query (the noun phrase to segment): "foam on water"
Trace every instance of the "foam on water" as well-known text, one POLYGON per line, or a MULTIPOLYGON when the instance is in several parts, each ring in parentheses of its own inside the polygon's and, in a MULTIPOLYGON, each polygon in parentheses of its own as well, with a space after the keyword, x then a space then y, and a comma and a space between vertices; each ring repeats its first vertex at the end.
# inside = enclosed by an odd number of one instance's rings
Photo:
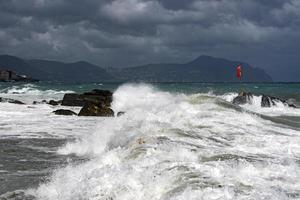
POLYGON ((32 103, 32 101, 46 100, 55 99, 61 99, 65 93, 72 93, 75 91, 67 90, 41 90, 37 85, 31 84, 27 84, 23 85, 13 86, 0 90, 0 93, 1 97, 12 98, 16 99, 21 100, 27 103, 32 103))
POLYGON ((300 138, 299 131, 264 120, 257 116, 221 106, 216 103, 216 97, 204 94, 192 95, 174 94, 160 91, 148 85, 124 85, 115 90, 112 108, 116 111, 123 111, 127 114, 117 118, 104 118, 97 121, 97 125, 94 131, 77 135, 77 140, 66 145, 59 150, 59 154, 73 154, 89 156, 90 160, 78 165, 71 165, 55 171, 49 182, 41 184, 38 188, 26 191, 27 194, 33 195, 38 199, 112 199, 116 200, 137 199, 263 199, 300 199, 300 138))

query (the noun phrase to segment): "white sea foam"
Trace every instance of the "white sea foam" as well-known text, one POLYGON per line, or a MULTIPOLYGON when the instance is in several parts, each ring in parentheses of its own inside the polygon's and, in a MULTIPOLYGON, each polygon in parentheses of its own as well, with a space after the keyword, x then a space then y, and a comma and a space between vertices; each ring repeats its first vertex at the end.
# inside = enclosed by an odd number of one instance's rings
POLYGON ((37 86, 33 84, 24 84, 26 85, 21 85, 13 86, 0 90, 0 93, 1 97, 12 98, 19 100, 21 100, 27 103, 32 103, 32 101, 46 100, 55 99, 61 99, 65 93, 72 93, 75 91, 67 90, 43 90, 37 86))
MULTIPOLYGON (((68 154, 86 155, 90 157, 89 161, 75 166, 71 165, 55 171, 49 182, 41 184, 37 189, 31 189, 26 192, 35 196, 39 199, 112 199, 116 200, 137 199, 260 199, 277 199, 300 198, 300 169, 298 161, 300 154, 300 136, 298 130, 282 126, 254 115, 238 111, 216 104, 216 98, 212 96, 201 94, 189 96, 159 91, 151 86, 142 84, 138 85, 124 85, 115 90, 112 108, 116 111, 123 111, 127 114, 120 117, 99 119, 89 118, 97 124, 91 132, 83 132, 77 135, 77 140, 62 147, 57 153, 68 154)), ((86 118, 78 118, 78 122, 86 118)))

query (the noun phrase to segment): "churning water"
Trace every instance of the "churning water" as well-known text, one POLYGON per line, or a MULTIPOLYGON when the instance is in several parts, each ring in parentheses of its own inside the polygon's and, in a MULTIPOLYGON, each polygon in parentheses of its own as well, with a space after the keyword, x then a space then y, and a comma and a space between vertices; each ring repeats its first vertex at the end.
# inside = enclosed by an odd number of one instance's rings
MULTIPOLYGON (((0 103, 0 195, 0 199, 54 199, 71 200, 78 199, 117 200, 132 200, 229 199, 300 199, 300 109, 290 108, 280 104, 270 108, 260 108, 261 93, 257 93, 252 104, 241 107, 234 106, 230 102, 236 94, 235 85, 224 86, 209 84, 203 91, 191 90, 195 85, 170 84, 166 85, 130 84, 106 86, 114 91, 112 108, 115 112, 122 111, 126 113, 120 117, 108 118, 65 116, 56 116, 50 112, 58 108, 45 104, 30 105, 33 100, 52 99, 61 99, 64 93, 72 91, 82 91, 88 88, 102 88, 106 85, 91 85, 47 87, 27 84, 15 86, 2 86, 0 96, 23 100, 29 104, 17 105, 6 103, 0 103)), ((290 95, 299 101, 300 89, 299 85, 293 85, 294 89, 290 95)), ((263 85, 264 91, 275 92, 270 87, 263 85)), ((80 108, 73 107, 73 111, 78 112, 80 108)), ((204 87, 200 83, 199 88, 204 87)))

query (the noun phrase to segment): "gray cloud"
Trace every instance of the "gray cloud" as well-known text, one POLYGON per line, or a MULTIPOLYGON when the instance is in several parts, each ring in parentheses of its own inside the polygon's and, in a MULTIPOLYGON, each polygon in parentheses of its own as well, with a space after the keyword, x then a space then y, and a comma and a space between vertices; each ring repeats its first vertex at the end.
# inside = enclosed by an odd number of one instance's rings
POLYGON ((288 80, 300 81, 300 59, 297 55, 300 49, 300 0, 294 0, 225 0, 87 0, 0 0, 0 54, 10 54, 27 58, 37 58, 56 59, 66 61, 87 60, 104 67, 129 66, 157 62, 184 62, 192 59, 202 54, 224 57, 230 59, 246 61, 258 67, 264 68, 279 80, 288 80), (283 74, 283 70, 288 72, 283 74))

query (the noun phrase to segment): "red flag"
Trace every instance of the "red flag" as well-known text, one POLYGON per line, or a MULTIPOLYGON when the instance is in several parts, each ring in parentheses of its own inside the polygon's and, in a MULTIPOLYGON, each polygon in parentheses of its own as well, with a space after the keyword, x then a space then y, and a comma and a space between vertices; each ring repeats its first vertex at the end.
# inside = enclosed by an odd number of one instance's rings
POLYGON ((242 69, 241 65, 238 65, 236 71, 237 78, 241 79, 242 75, 242 69))

